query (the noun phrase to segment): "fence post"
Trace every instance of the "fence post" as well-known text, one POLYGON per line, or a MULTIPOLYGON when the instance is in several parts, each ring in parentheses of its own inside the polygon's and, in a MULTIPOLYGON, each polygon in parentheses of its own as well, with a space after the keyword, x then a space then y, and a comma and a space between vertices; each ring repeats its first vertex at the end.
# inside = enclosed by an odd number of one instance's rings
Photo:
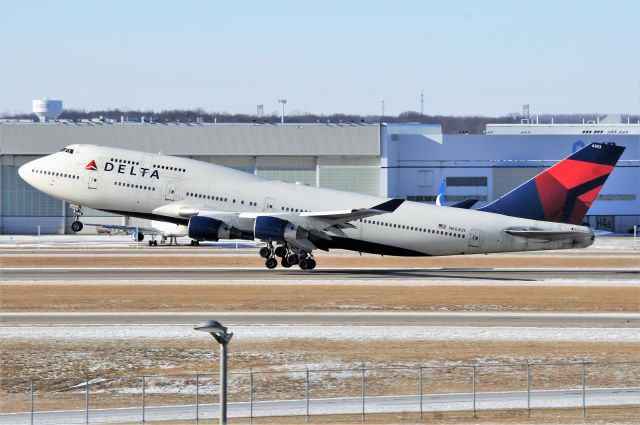
POLYGON ((33 425, 34 423, 34 380, 31 376, 30 381, 30 424, 33 425))
POLYGON ((253 423, 253 416, 254 418, 253 411, 253 389, 254 373, 251 369, 250 374, 250 384, 249 388, 250 414, 250 423, 253 423))
POLYGON ((530 419, 531 415, 531 365, 527 359, 527 408, 528 416, 530 419))
POLYGON ((309 407, 310 391, 310 373, 308 367, 306 370, 306 411, 305 422, 309 422, 310 405, 309 407))
POLYGON ((142 424, 146 423, 145 422, 145 377, 146 376, 142 375, 142 420, 142 424))
POLYGON ((89 425, 89 378, 87 375, 86 379, 85 392, 85 423, 89 425))
POLYGON ((196 424, 199 424, 199 373, 196 373, 196 389, 195 393, 196 401, 195 399, 196 409, 196 424))
POLYGON ((476 366, 474 363, 472 366, 472 382, 473 402, 473 419, 477 418, 476 403, 476 366))
POLYGON ((423 368, 421 365, 419 368, 419 382, 420 386, 419 393, 420 401, 419 399, 420 409, 420 419, 423 419, 423 368))
POLYGON ((582 371, 581 369, 582 375, 582 395, 583 413, 583 417, 586 417, 586 372, 585 374, 586 364, 584 360, 582 362, 582 371))
POLYGON ((364 364, 362 364, 361 385, 362 405, 362 422, 366 421, 365 420, 365 376, 366 370, 364 366, 364 364))

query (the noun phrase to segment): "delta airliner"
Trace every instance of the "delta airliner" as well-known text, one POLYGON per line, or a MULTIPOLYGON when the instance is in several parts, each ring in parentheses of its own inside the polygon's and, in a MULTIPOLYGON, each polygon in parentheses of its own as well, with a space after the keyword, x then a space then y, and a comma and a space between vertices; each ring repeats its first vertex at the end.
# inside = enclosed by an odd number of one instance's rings
MULTIPOLYGON (((588 247, 595 237, 590 229, 582 224, 583 219, 625 148, 613 144, 592 143, 551 167, 492 203, 478 210, 433 205, 268 180, 241 171, 191 159, 88 144, 69 145, 60 151, 28 163, 19 169, 20 176, 28 183, 42 192, 70 203, 74 212, 73 231, 82 231, 82 206, 122 215, 149 219, 174 225, 173 235, 188 234, 194 241, 216 241, 220 239, 262 240, 266 245, 259 252, 270 270, 280 264, 284 267, 298 266, 303 269, 315 269, 314 250, 343 249, 385 255, 410 256, 435 256, 559 249, 588 247)), ((140 228, 138 238, 142 239, 145 228, 140 228)))

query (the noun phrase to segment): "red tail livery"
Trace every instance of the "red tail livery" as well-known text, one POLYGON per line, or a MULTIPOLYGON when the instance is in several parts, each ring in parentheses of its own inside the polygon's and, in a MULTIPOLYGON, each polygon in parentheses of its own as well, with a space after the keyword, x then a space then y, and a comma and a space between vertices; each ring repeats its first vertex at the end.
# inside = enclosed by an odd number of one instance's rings
POLYGON ((592 143, 571 155, 492 203, 479 210, 510 216, 544 221, 580 224, 621 155, 625 148, 611 144, 592 143))

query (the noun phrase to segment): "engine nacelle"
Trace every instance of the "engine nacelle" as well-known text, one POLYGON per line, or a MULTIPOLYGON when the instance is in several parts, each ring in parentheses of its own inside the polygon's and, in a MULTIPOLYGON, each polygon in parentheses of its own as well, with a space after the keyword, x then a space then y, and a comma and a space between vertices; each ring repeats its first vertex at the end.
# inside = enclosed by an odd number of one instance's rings
POLYGON ((135 241, 140 242, 144 240, 144 235, 142 232, 134 230, 130 234, 131 238, 135 241))
POLYGON ((242 237, 242 232, 238 229, 228 225, 222 221, 210 217, 198 216, 194 216, 189 219, 188 228, 188 234, 191 239, 202 241, 217 241, 220 239, 238 239, 242 237))
POLYGON ((276 217, 266 216, 259 216, 255 219, 254 228, 254 234, 255 238, 266 241, 273 241, 280 242, 291 241, 309 238, 309 231, 290 222, 276 217))

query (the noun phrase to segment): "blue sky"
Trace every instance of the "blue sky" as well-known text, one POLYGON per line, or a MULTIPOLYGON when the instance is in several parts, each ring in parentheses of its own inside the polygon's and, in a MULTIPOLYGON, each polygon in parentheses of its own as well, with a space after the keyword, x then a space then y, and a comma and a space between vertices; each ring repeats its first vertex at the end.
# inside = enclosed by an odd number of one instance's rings
POLYGON ((492 1, 211 1, 130 1, 9 1, 0 6, 0 113, 30 111, 32 99, 46 96, 63 100, 66 108, 105 108, 162 109, 193 108, 232 113, 255 113, 257 104, 263 104, 266 113, 278 111, 278 98, 287 98, 287 112, 379 114, 383 98, 387 115, 420 108, 420 90, 424 90, 426 114, 501 115, 521 110, 522 104, 530 103, 532 113, 640 113, 640 0, 492 1))

